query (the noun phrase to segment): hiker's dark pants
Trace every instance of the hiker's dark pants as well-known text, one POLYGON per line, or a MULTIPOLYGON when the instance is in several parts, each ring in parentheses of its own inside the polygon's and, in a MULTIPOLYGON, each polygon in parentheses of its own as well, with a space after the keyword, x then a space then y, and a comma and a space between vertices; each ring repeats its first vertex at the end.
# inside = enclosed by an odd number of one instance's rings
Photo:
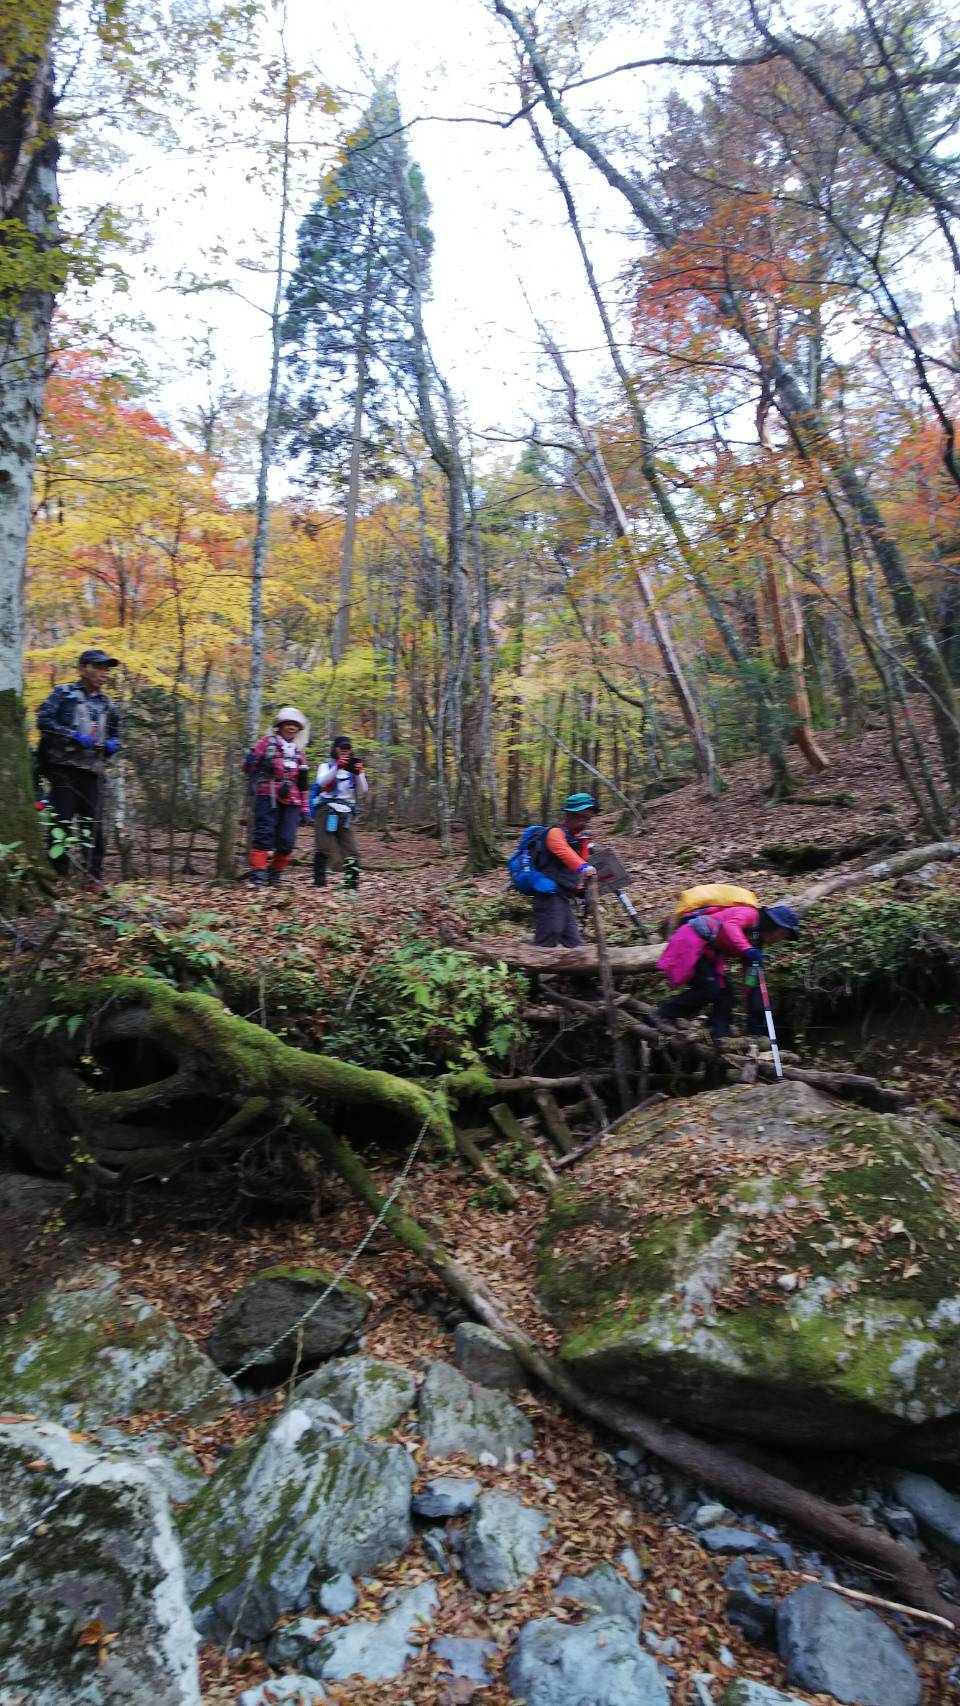
MULTIPOLYGON (((730 1035, 734 1006, 734 992, 729 979, 720 983, 714 966, 703 957, 698 963, 692 979, 686 988, 661 1003, 657 1010, 659 1016, 668 1020, 692 1017, 706 1007, 710 1008, 710 1033, 715 1038, 724 1038, 730 1035)), ((745 990, 748 1035, 757 1036, 766 1034, 764 1011, 758 987, 750 986, 745 990)))
POLYGON ((274 804, 268 794, 257 796, 255 801, 254 828, 252 847, 258 851, 273 852, 289 856, 294 848, 301 817, 300 805, 274 804))
POLYGON ((61 824, 69 827, 76 821, 81 839, 81 847, 52 860, 59 875, 66 874, 72 862, 78 861, 93 878, 99 880, 102 874, 104 854, 104 842, 102 826, 102 777, 98 772, 70 765, 49 767, 49 806, 61 824))
POLYGON ((315 853, 333 864, 334 868, 345 865, 349 858, 359 867, 359 851, 355 832, 349 818, 340 817, 336 830, 330 831, 326 829, 327 812, 321 803, 317 809, 314 821, 315 853))
POLYGON ((570 897, 561 891, 533 895, 534 945, 549 947, 563 946, 571 948, 583 945, 583 939, 574 912, 570 897))

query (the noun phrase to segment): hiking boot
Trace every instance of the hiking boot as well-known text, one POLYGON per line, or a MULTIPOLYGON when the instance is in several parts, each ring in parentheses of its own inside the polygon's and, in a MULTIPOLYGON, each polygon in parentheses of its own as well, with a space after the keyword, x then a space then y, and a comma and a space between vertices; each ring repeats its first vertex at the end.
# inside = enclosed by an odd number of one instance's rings
POLYGON ((313 866, 313 886, 322 887, 327 885, 327 858, 325 854, 315 852, 313 866))
POLYGON ((266 876, 266 882, 267 886, 275 887, 280 885, 282 873, 271 866, 267 871, 266 876))
POLYGON ((251 868, 247 874, 247 881, 253 886, 267 886, 268 880, 268 873, 265 869, 255 868, 251 868))

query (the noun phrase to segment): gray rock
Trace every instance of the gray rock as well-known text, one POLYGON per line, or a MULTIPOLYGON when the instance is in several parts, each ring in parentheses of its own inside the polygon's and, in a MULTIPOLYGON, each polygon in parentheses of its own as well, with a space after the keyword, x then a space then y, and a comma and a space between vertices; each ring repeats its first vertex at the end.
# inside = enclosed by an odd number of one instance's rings
POLYGON ((357 1593, 351 1576, 344 1571, 322 1583, 317 1596, 319 1605, 328 1616, 334 1617, 342 1615, 352 1610, 357 1600, 357 1593))
POLYGON ((643 1582, 645 1575, 645 1568, 634 1548, 628 1546, 623 1549, 618 1556, 617 1561, 623 1568, 631 1581, 638 1583, 643 1582))
POLYGON ((262 1639, 280 1616, 302 1609, 308 1602, 310 1577, 365 1573, 399 1556, 412 1536, 409 1509, 414 1468, 408 1452, 399 1446, 366 1442, 349 1430, 338 1415, 321 1401, 307 1399, 294 1405, 234 1450, 179 1521, 197 1627, 213 1639, 226 1639, 237 1621, 237 1634, 252 1641, 262 1639))
POLYGON ((892 1476, 891 1485, 901 1503, 915 1518, 923 1537, 945 1557, 954 1561, 960 1561, 960 1496, 949 1492, 932 1479, 919 1473, 899 1471, 892 1476))
POLYGON ((302 1666, 304 1659, 313 1649, 321 1635, 329 1629, 329 1619, 303 1616, 281 1626, 271 1637, 266 1646, 266 1655, 271 1665, 277 1669, 302 1666))
POLYGON ((498 1592, 516 1587, 537 1570, 550 1525, 547 1517, 505 1493, 491 1490, 482 1494, 471 1513, 464 1545, 464 1573, 470 1586, 484 1592, 498 1592))
POLYGON ((508 1391, 521 1389, 528 1384, 526 1372, 516 1356, 494 1331, 480 1324, 467 1322, 459 1325, 454 1332, 454 1358, 457 1366, 467 1379, 485 1387, 508 1391))
POLYGON ((842 1702, 856 1702, 858 1706, 921 1706, 922 1684, 913 1664, 899 1639, 874 1611, 857 1609, 825 1587, 806 1585, 788 1595, 778 1609, 779 1646, 788 1682, 816 1693, 829 1693, 842 1702))
POLYGON ((488 1684, 492 1681, 487 1662, 497 1656, 497 1643, 481 1639, 443 1636, 436 1639, 431 1643, 431 1651, 450 1666, 453 1676, 460 1677, 482 1684, 488 1684))
POLYGON ((737 1680, 728 1685, 720 1699, 719 1706, 805 1706, 796 1696, 784 1694, 780 1691, 759 1682, 750 1680, 737 1680))
POLYGON ((751 1580, 735 1587, 726 1601, 726 1614, 731 1624, 738 1629, 754 1644, 774 1651, 778 1651, 777 1622, 777 1600, 775 1595, 765 1596, 758 1593, 751 1580))
POLYGON ((155 1479, 130 1458, 98 1461, 96 1453, 56 1424, 0 1423, 0 1553, 20 1535, 64 1486, 73 1488, 44 1533, 37 1533, 4 1564, 0 1612, 0 1650, 3 1654, 4 1701, 25 1700, 32 1706, 126 1706, 134 1700, 149 1700, 152 1706, 201 1706, 196 1637, 192 1624, 182 1566, 166 1500, 155 1479), (78 1644, 81 1633, 98 1618, 112 1639, 104 1648, 78 1644))
POLYGON ((452 1574, 452 1569, 446 1548, 440 1535, 436 1530, 428 1530, 421 1535, 421 1543, 428 1560, 446 1576, 452 1574))
POLYGON ((723 1524, 731 1514, 726 1507, 718 1503, 701 1504, 695 1511, 693 1517, 693 1524, 698 1529, 707 1529, 723 1524))
POLYGON ((420 1425, 429 1457, 440 1458, 462 1453, 478 1457, 485 1452, 501 1464, 532 1446, 534 1437, 532 1426, 522 1412, 501 1393, 468 1382, 459 1371, 444 1363, 432 1363, 419 1394, 420 1425))
POLYGON ((433 1582, 424 1582, 410 1590, 398 1592, 387 1599, 385 1616, 378 1621, 359 1620, 331 1630, 318 1641, 304 1662, 308 1673, 320 1680, 340 1681, 357 1674, 372 1681, 391 1679, 401 1675, 408 1661, 418 1655, 420 1648, 409 1641, 413 1632, 430 1620, 439 1603, 439 1596, 433 1582))
POLYGON ((448 1476, 434 1478, 426 1483, 422 1490, 414 1496, 412 1503, 413 1512, 418 1517, 430 1520, 444 1520, 470 1513, 482 1489, 482 1483, 476 1480, 448 1476))
POLYGON ((912 1512, 904 1507, 896 1506, 881 1506, 879 1513, 883 1521, 893 1534, 899 1537, 911 1539, 917 1539, 919 1532, 919 1526, 916 1518, 912 1512))
POLYGON ((192 1453, 182 1446, 169 1434, 149 1431, 132 1435, 119 1428, 100 1425, 91 1432, 91 1445, 95 1448, 103 1448, 134 1459, 154 1477, 172 1505, 181 1504, 192 1499, 206 1483, 207 1477, 192 1453))
POLYGON ((658 1656, 666 1660, 675 1657, 680 1649, 678 1640, 674 1637, 662 1637, 651 1631, 646 1631, 643 1636, 644 1643, 649 1650, 658 1656))
POLYGON ((778 1541, 756 1532, 744 1529, 723 1527, 703 1529, 697 1537, 712 1555, 750 1554, 760 1557, 771 1557, 777 1559, 787 1568, 794 1568, 794 1550, 785 1542, 778 1541))
POLYGON ((356 1356, 332 1361, 311 1375, 297 1387, 297 1398, 314 1397, 324 1399, 354 1425, 355 1429, 365 1437, 390 1431, 413 1405, 416 1394, 416 1381, 408 1370, 392 1363, 365 1356, 356 1356))
POLYGON ((555 1601, 570 1600, 595 1612, 620 1618, 638 1631, 647 1601, 632 1588, 611 1564, 602 1564, 584 1576, 566 1576, 558 1583, 553 1596, 555 1601))
POLYGON ((529 1706, 668 1706, 669 1696, 654 1659, 642 1651, 634 1633, 618 1618, 596 1617, 577 1625, 565 1624, 550 1618, 531 1622, 521 1630, 509 1658, 506 1673, 511 1696, 529 1706))
MULTIPOLYGON (((313 1301, 322 1296, 334 1276, 321 1269, 278 1266, 258 1273, 232 1298, 207 1341, 210 1355, 220 1368, 232 1371, 244 1365, 258 1351, 263 1351, 296 1323, 313 1301)), ((304 1324, 299 1363, 307 1366, 340 1350, 361 1326, 371 1306, 368 1294, 350 1281, 342 1280, 304 1324)), ((299 1333, 291 1331, 275 1350, 251 1371, 251 1377, 261 1381, 286 1375, 298 1364, 299 1333)))
POLYGON ((167 1319, 125 1284, 117 1270, 92 1265, 41 1294, 0 1338, 0 1389, 5 1409, 35 1414, 78 1431, 150 1410, 178 1410, 189 1404, 191 1419, 200 1420, 218 1413, 239 1394, 208 1358, 167 1319))
POLYGON ((12 1211, 18 1214, 35 1215, 40 1219, 59 1214, 75 1195, 74 1185, 65 1180, 15 1172, 0 1171, 0 1211, 12 1211))
POLYGON ((316 1706, 321 1706, 327 1699, 325 1692, 316 1681, 302 1675, 286 1675, 248 1689, 238 1698, 237 1706, 282 1706, 316 1706))

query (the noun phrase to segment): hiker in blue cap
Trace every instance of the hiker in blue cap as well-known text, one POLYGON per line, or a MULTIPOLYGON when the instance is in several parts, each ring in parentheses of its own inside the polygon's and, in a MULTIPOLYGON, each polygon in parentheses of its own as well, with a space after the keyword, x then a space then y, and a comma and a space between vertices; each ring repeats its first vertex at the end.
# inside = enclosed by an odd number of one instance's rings
POLYGON ((657 967, 670 982, 687 986, 660 1004, 657 1016, 670 1021, 689 1018, 708 1007, 710 1034, 717 1040, 730 1036, 735 997, 728 973, 728 959, 739 959, 744 967, 747 1035, 761 1037, 767 1034, 763 995, 758 974, 764 963, 764 948, 781 941, 798 937, 801 922, 795 910, 784 902, 762 907, 748 891, 742 891, 750 899, 729 904, 705 902, 681 919, 657 967))
POLYGON ((556 885, 553 892, 533 893, 534 945, 549 947, 577 947, 584 944, 570 898, 582 890, 588 878, 597 873, 589 858, 591 846, 586 834, 590 819, 597 809, 593 796, 584 792, 574 792, 563 802, 561 822, 548 828, 534 857, 536 868, 556 885))

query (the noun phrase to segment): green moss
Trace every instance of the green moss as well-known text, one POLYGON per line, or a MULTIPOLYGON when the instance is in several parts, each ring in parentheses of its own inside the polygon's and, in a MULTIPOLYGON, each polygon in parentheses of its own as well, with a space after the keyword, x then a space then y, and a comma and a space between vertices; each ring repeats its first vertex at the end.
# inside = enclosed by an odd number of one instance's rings
MULTIPOLYGON (((248 1283, 253 1284, 262 1281, 277 1279, 290 1281, 321 1289, 331 1284, 335 1276, 328 1270, 310 1267, 288 1266, 280 1264, 265 1270, 258 1271, 248 1283)), ((369 1303, 369 1295, 362 1287, 346 1278, 342 1278, 336 1281, 337 1289, 351 1294, 369 1303)))

